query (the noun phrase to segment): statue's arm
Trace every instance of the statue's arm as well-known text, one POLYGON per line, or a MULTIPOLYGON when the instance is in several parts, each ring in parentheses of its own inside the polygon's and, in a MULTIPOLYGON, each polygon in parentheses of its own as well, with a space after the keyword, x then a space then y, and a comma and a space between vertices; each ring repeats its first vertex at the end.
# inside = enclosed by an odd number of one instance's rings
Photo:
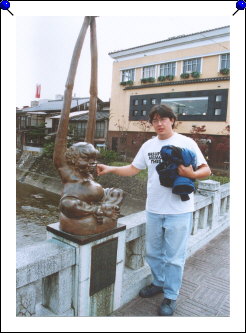
POLYGON ((68 217, 73 218, 77 218, 89 215, 90 214, 96 214, 98 210, 98 206, 89 204, 84 201, 82 201, 77 198, 68 196, 61 199, 60 204, 60 210, 68 217))
POLYGON ((69 196, 68 196, 61 199, 59 208, 64 215, 70 218, 81 218, 92 214, 98 218, 99 220, 104 216, 115 218, 119 215, 119 207, 116 205, 101 203, 103 204, 90 204, 75 197, 69 196))

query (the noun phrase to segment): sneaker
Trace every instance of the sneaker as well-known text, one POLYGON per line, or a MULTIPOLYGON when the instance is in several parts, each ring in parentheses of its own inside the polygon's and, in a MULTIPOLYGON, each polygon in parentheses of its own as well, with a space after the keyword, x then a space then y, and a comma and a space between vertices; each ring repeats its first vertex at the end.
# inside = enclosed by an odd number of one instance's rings
POLYGON ((145 298, 151 297, 159 293, 163 292, 163 288, 159 286, 155 286, 154 284, 151 284, 141 289, 139 293, 139 296, 145 298))
POLYGON ((176 307, 176 300, 173 300, 166 298, 165 297, 159 309, 159 315, 162 316, 172 316, 174 311, 176 307))

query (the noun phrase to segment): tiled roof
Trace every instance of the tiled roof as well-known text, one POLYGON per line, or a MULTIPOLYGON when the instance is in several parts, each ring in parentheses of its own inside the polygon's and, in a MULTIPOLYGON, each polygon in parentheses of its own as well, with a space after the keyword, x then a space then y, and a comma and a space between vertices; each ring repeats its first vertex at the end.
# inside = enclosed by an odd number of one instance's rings
POLYGON ((25 109, 24 111, 21 109, 17 110, 16 109, 16 114, 19 115, 23 114, 24 116, 26 113, 25 109))
MULTIPOLYGON (((88 110, 86 111, 77 111, 69 113, 69 117, 70 119, 75 117, 78 116, 85 114, 88 114, 89 111, 88 110)), ((59 119, 61 116, 61 114, 58 115, 50 117, 50 119, 59 119)))
MULTIPOLYGON (((63 106, 63 100, 53 100, 55 101, 50 101, 34 107, 24 108, 23 111, 45 111, 61 111, 61 110, 63 106)), ((82 98, 80 99, 73 99, 71 105, 71 109, 77 106, 78 105, 85 104, 83 103, 89 102, 90 99, 88 98, 82 98)))
POLYGON ((229 26, 222 26, 224 27, 220 27, 203 31, 199 32, 197 32, 190 34, 185 34, 172 37, 171 37, 167 39, 155 42, 142 45, 136 46, 131 48, 115 51, 108 53, 110 55, 119 52, 131 50, 141 47, 143 47, 160 43, 168 41, 173 40, 184 37, 192 36, 193 35, 200 34, 212 31, 219 29, 231 27, 229 26))
MULTIPOLYGON (((109 119, 109 112, 101 111, 97 112, 96 113, 96 120, 100 120, 109 119)), ((83 114, 85 115, 79 115, 71 118, 70 121, 87 121, 89 116, 88 114, 83 114)))

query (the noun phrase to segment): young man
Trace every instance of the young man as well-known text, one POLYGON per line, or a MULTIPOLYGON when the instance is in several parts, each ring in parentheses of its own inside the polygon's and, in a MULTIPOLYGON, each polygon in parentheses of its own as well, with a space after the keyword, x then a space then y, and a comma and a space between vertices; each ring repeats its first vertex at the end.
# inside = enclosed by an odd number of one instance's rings
POLYGON ((113 173, 122 176, 132 176, 137 174, 143 169, 148 168, 147 200, 146 205, 147 222, 146 225, 146 259, 151 269, 153 280, 152 284, 141 289, 139 295, 142 297, 150 297, 162 292, 164 293, 164 299, 159 310, 159 315, 164 316, 172 316, 176 306, 176 300, 179 294, 179 290, 181 286, 187 246, 188 238, 191 231, 192 221, 192 213, 194 210, 194 193, 189 194, 190 200, 182 201, 179 195, 172 193, 172 188, 161 186, 156 168, 157 164, 161 162, 161 157, 160 152, 162 147, 166 145, 170 145, 191 150, 196 155, 196 168, 194 172, 192 165, 186 167, 183 165, 178 166, 178 172, 180 176, 196 179, 207 177, 211 174, 210 169, 198 146, 194 140, 183 135, 174 132, 173 130, 176 117, 172 110, 166 105, 157 105, 152 108, 149 115, 149 121, 153 126, 157 136, 144 143, 131 164, 126 166, 120 167, 108 166, 101 164, 98 165, 98 174, 101 175, 109 173, 113 173))

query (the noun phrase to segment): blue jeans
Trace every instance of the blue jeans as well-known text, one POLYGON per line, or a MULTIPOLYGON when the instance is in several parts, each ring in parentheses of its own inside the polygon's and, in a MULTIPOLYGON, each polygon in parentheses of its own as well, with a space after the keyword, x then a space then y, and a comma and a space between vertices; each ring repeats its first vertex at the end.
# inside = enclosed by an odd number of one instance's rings
POLYGON ((163 287, 165 298, 176 300, 178 296, 182 281, 183 272, 186 256, 186 251, 189 237, 192 225, 192 213, 176 214, 158 214, 147 212, 146 235, 146 259, 151 269, 153 277, 153 283, 154 285, 163 287))

